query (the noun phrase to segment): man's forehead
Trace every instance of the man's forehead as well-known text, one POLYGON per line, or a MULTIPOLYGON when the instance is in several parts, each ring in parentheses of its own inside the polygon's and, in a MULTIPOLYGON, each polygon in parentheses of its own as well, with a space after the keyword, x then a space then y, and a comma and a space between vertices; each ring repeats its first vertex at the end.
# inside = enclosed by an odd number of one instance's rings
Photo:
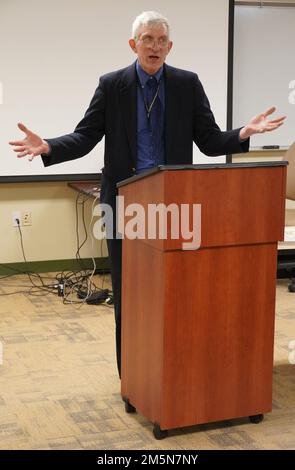
POLYGON ((153 24, 151 25, 142 25, 138 32, 138 36, 148 35, 152 35, 163 36, 163 35, 167 36, 167 27, 163 24, 153 24))

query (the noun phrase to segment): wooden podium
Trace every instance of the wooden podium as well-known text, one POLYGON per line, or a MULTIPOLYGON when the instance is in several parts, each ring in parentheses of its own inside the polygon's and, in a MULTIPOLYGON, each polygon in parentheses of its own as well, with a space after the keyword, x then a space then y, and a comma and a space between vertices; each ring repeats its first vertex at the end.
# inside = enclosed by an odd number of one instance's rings
POLYGON ((277 253, 277 242, 284 237, 286 162, 174 166, 164 166, 118 183, 119 195, 124 196, 124 206, 134 203, 141 204, 146 211, 149 204, 201 204, 201 249, 188 251, 182 249, 183 239, 171 239, 169 231, 167 239, 123 239, 122 300, 122 382, 121 391, 127 412, 139 411, 154 424, 153 434, 159 439, 165 437, 169 429, 241 417, 249 417, 252 422, 261 422, 263 414, 272 410, 272 382, 277 253))

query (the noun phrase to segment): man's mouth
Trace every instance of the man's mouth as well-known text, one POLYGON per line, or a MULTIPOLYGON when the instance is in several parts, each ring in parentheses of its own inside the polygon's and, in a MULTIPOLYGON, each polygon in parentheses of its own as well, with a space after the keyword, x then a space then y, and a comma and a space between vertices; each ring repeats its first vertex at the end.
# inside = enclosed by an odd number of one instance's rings
POLYGON ((152 59, 159 59, 159 56, 155 55, 149 55, 149 58, 152 59))

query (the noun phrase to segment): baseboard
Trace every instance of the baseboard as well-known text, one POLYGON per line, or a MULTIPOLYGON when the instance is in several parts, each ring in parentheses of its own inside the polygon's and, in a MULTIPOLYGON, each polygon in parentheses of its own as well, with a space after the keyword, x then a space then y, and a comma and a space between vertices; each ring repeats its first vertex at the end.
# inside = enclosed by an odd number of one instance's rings
MULTIPOLYGON (((29 271, 39 273, 49 272, 70 271, 78 271, 84 269, 93 269, 93 260, 89 258, 79 260, 73 259, 57 260, 43 261, 39 261, 24 263, 0 263, 0 276, 20 273, 29 271)), ((109 258, 105 257, 103 258, 96 258, 95 261, 96 265, 96 269, 95 274, 97 274, 110 271, 109 258)))

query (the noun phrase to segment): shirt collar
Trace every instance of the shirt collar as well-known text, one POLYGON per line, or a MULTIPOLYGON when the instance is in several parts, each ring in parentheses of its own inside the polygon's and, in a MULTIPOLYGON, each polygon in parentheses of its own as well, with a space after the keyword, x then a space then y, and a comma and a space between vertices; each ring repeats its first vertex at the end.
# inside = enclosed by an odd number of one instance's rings
POLYGON ((145 86, 150 77, 153 76, 156 78, 157 82, 159 82, 163 72, 163 64, 161 67, 157 72, 157 73, 153 75, 149 75, 148 73, 144 71, 140 65, 138 59, 136 62, 136 68, 139 79, 142 86, 145 86))

